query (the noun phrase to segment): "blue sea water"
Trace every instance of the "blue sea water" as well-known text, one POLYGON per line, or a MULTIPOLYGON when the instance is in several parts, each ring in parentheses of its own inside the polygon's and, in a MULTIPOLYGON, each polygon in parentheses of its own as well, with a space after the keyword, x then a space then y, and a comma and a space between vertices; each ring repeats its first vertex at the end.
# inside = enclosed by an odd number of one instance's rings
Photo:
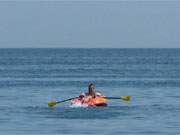
POLYGON ((17 134, 30 135, 55 135, 63 134, 67 135, 78 134, 104 134, 149 135, 180 135, 180 49, 0 49, 0 135, 13 135, 17 134), (96 85, 96 89, 100 91, 107 96, 115 96, 132 95, 132 100, 129 104, 120 100, 110 100, 107 107, 95 108, 73 108, 69 107, 69 102, 60 104, 54 109, 47 107, 47 102, 53 99, 58 101, 79 95, 82 92, 87 91, 87 86, 91 81, 96 85))

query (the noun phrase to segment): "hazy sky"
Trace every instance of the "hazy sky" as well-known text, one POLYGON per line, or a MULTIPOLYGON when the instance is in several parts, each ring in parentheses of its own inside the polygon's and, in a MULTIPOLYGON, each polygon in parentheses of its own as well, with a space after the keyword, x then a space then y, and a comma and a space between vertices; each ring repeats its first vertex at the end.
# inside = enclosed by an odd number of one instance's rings
POLYGON ((154 2, 152 1, 113 1, 95 1, 91 2, 85 1, 86 2, 78 1, 63 1, 45 2, 15 1, 16 0, 9 2, 0 2, 0 47, 6 48, 13 47, 78 47, 82 48, 91 47, 102 47, 125 48, 134 47, 132 48, 141 47, 145 48, 156 47, 160 48, 169 47, 180 47, 180 1, 165 1, 154 2))

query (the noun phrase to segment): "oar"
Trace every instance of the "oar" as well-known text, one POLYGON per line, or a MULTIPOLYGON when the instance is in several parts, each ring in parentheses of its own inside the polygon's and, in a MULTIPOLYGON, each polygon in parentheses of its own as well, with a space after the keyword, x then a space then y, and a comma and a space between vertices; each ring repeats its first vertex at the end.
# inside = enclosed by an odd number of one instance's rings
MULTIPOLYGON (((48 102, 48 106, 50 107, 54 107, 56 104, 65 102, 73 99, 77 98, 79 97, 72 97, 74 98, 65 99, 67 100, 57 101, 52 101, 48 102)), ((103 98, 110 99, 122 99, 124 101, 130 101, 131 100, 131 96, 122 96, 120 97, 105 97, 103 98)))
POLYGON ((72 97, 74 98, 65 99, 67 100, 57 101, 52 101, 48 102, 48 106, 50 107, 54 107, 56 104, 65 102, 73 99, 77 98, 79 97, 72 97))
POLYGON ((124 101, 130 101, 131 100, 131 96, 123 96, 119 97, 104 97, 107 99, 122 99, 124 101))

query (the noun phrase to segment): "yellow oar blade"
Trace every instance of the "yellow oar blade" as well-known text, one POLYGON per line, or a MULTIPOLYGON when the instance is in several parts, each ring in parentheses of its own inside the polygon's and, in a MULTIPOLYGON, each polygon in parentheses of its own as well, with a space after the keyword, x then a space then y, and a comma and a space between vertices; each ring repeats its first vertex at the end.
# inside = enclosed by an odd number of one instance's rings
POLYGON ((121 99, 125 101, 130 101, 131 100, 131 96, 122 96, 121 99))
POLYGON ((51 107, 53 107, 57 104, 56 101, 50 101, 49 103, 48 101, 48 106, 51 107))

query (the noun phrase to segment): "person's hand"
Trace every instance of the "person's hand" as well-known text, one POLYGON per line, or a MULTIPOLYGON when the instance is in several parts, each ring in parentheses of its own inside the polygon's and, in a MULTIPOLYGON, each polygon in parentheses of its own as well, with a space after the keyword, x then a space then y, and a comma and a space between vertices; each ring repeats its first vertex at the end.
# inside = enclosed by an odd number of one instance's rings
POLYGON ((79 98, 81 99, 85 97, 84 95, 80 95, 79 98))

